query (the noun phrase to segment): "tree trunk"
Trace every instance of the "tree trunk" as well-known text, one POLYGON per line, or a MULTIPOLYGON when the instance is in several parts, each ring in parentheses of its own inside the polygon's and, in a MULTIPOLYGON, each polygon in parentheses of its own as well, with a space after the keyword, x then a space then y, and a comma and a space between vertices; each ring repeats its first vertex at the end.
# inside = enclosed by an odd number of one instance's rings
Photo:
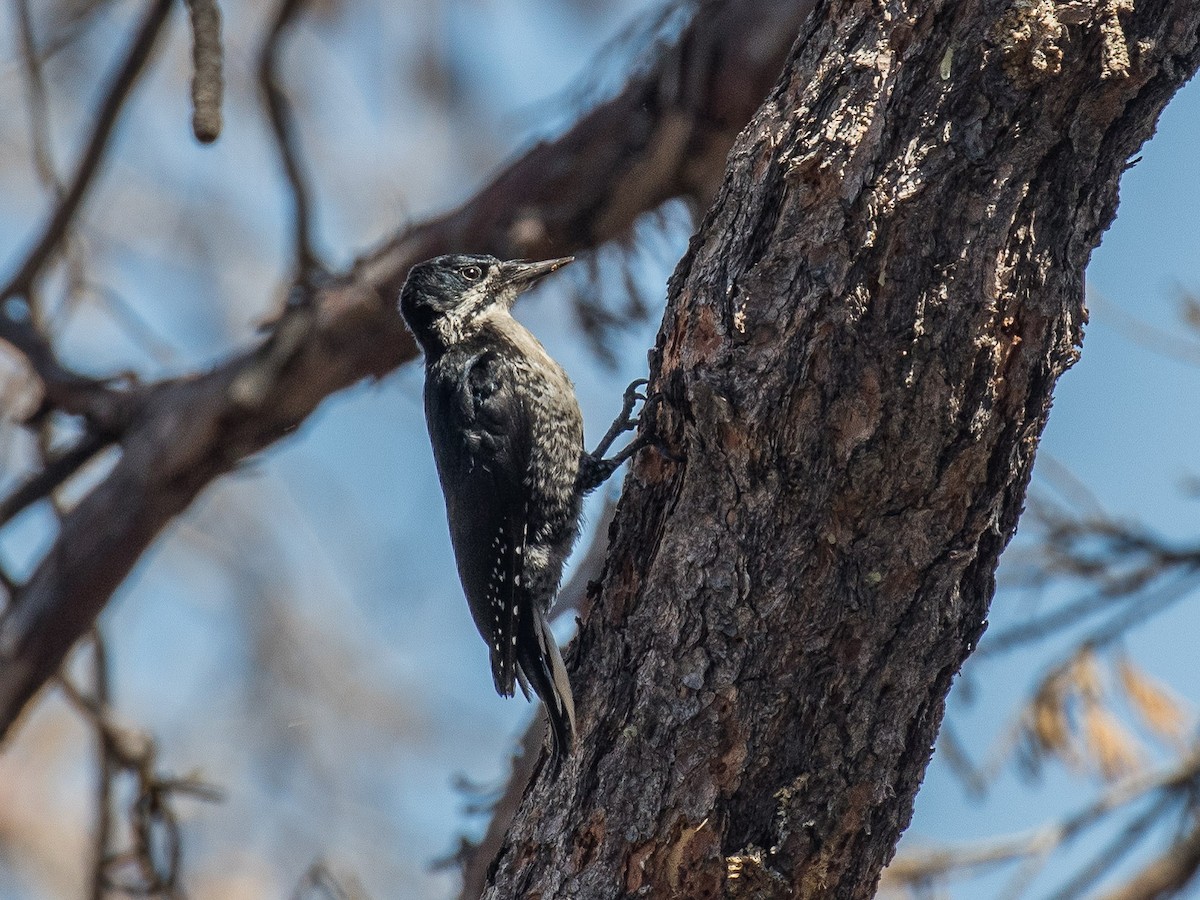
POLYGON ((652 364, 652 389, 665 399, 650 414, 679 462, 645 450, 627 478, 603 578, 572 657, 581 747, 559 778, 537 777, 497 858, 488 897, 869 897, 909 818, 953 677, 984 631, 999 555, 1014 532, 1054 384, 1075 359, 1082 338, 1085 264, 1115 212, 1119 176, 1169 98, 1198 66, 1200 4, 1166 0, 877 3, 822 2, 804 27, 779 83, 732 150, 726 182, 675 276, 652 364))

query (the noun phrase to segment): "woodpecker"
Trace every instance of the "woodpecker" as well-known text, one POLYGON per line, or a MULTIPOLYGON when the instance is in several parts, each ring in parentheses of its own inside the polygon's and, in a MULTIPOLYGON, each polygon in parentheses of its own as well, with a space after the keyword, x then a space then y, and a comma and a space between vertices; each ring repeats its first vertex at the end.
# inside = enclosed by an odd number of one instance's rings
POLYGON ((500 261, 492 256, 455 254, 437 257, 412 267, 400 295, 400 311, 425 356, 424 404, 429 434, 446 505, 449 529, 462 586, 477 628, 488 645, 495 688, 501 696, 512 696, 517 682, 528 699, 530 686, 548 709, 555 771, 574 745, 575 717, 572 688, 546 616, 558 589, 565 560, 578 534, 582 498, 645 444, 639 437, 610 459, 603 457, 619 434, 638 427, 631 415, 645 381, 635 382, 625 393, 623 410, 595 452, 584 452, 582 417, 572 382, 538 340, 509 313, 518 294, 573 260, 569 257, 538 262, 500 261))

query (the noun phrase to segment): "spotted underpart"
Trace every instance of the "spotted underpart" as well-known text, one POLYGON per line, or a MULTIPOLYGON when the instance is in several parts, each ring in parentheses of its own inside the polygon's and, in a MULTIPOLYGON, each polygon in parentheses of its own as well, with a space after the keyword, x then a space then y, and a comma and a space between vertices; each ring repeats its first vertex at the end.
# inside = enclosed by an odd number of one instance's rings
POLYGON ((531 333, 512 318, 509 309, 518 291, 504 282, 504 265, 489 257, 437 258, 413 269, 402 295, 402 311, 426 355, 425 410, 438 471, 442 483, 459 574, 475 623, 488 644, 495 687, 500 694, 511 697, 518 682, 527 696, 529 685, 547 705, 557 759, 563 758, 574 738, 574 707, 565 667, 545 617, 560 583, 563 565, 578 533, 581 497, 576 483, 583 446, 583 425, 572 382, 531 333), (464 270, 479 268, 479 279, 464 279, 464 270))

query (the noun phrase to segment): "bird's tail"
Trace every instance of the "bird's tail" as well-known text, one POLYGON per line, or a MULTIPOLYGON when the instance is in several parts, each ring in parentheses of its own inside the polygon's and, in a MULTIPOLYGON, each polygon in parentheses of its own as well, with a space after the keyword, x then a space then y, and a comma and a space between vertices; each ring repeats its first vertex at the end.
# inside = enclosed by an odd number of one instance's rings
POLYGON ((573 748, 575 731, 575 712, 572 692, 564 663, 555 638, 543 613, 535 608, 533 616, 521 616, 518 661, 521 671, 545 705, 551 729, 553 765, 556 772, 573 748))

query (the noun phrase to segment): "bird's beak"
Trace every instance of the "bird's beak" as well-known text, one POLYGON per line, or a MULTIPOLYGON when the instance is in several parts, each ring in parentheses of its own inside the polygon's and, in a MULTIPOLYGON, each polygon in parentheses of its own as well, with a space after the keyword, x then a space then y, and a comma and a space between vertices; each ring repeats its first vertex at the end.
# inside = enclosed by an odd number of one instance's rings
POLYGON ((499 272, 501 284, 506 287, 515 287, 518 292, 529 288, 540 279, 572 262, 574 257, 566 257, 537 262, 529 262, 521 260, 514 260, 501 263, 499 272))

